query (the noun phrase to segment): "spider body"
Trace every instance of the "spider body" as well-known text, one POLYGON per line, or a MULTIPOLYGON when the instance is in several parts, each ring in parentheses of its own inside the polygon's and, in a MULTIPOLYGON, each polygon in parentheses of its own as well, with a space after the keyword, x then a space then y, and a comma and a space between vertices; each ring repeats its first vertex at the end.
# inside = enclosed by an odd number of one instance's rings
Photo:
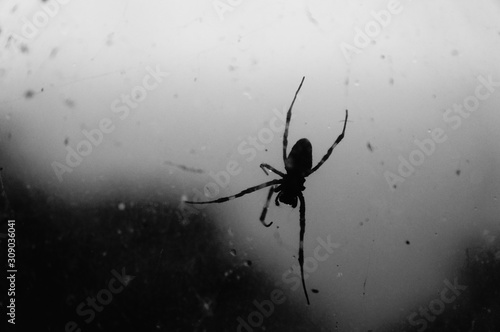
POLYGON ((288 111, 283 139, 283 158, 286 174, 278 170, 269 164, 264 163, 259 166, 269 176, 268 170, 280 176, 281 179, 272 180, 250 188, 246 189, 235 195, 221 198, 215 200, 203 202, 186 201, 186 203, 193 204, 198 204, 221 203, 237 198, 252 192, 266 187, 270 187, 265 205, 261 213, 260 220, 265 227, 271 226, 273 222, 266 224, 265 219, 270 201, 272 197, 273 193, 277 193, 275 200, 277 207, 281 203, 289 205, 294 209, 300 201, 300 214, 299 255, 298 259, 300 267, 303 290, 308 304, 310 304, 308 295, 305 284, 303 268, 304 262, 304 257, 303 242, 305 230, 305 200, 303 194, 305 188, 304 184, 307 177, 317 170, 329 157, 336 146, 343 139, 346 127, 348 115, 347 109, 342 133, 337 138, 318 164, 313 169, 312 164, 312 145, 308 139, 303 138, 296 142, 287 157, 288 131, 291 118, 293 105, 304 81, 305 77, 303 77, 288 111))
POLYGON ((289 205, 294 209, 297 205, 298 197, 304 189, 305 178, 301 177, 295 177, 289 174, 287 174, 283 179, 283 183, 274 189, 274 192, 278 192, 275 201, 276 206, 279 206, 279 202, 289 205))
POLYGON ((302 138, 294 145, 289 155, 285 161, 285 168, 288 174, 295 176, 300 176, 305 178, 311 170, 312 166, 312 146, 309 140, 305 138, 302 138))

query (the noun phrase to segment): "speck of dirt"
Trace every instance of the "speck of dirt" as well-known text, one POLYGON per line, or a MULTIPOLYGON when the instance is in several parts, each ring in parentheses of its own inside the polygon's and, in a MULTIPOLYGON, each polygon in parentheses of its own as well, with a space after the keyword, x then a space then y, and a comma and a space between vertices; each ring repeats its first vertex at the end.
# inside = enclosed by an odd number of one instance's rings
POLYGON ((64 140, 64 145, 67 146, 69 142, 69 138, 67 136, 64 140))
POLYGON ((51 50, 50 57, 51 58, 55 58, 57 56, 58 52, 58 48, 56 47, 55 47, 51 50))
POLYGON ((367 144, 367 148, 368 148, 370 152, 373 152, 373 148, 370 143, 369 141, 367 144))
POLYGON ((410 245, 410 241, 406 240, 405 244, 406 243, 408 245, 410 245))
POLYGON ((460 168, 459 170, 458 168, 455 173, 456 173, 457 176, 460 176, 461 172, 460 168))
POLYGON ((34 91, 32 90, 27 90, 24 95, 26 99, 29 99, 33 97, 34 95, 34 91))
POLYGON ((22 53, 29 53, 29 49, 27 45, 23 43, 24 44, 20 44, 19 48, 22 53))
POLYGON ((315 289, 311 289, 312 292, 315 293, 319 293, 319 290, 315 289))
POLYGON ((107 37, 106 44, 108 46, 112 46, 114 42, 113 40, 114 34, 115 33, 110 33, 110 35, 109 33, 107 37))
POLYGON ((65 99, 64 101, 65 105, 71 108, 73 108, 75 106, 75 102, 71 99, 67 98, 69 99, 65 99))
POLYGON ((247 260, 247 262, 246 260, 244 264, 249 267, 250 266, 252 265, 252 261, 251 260, 247 260))

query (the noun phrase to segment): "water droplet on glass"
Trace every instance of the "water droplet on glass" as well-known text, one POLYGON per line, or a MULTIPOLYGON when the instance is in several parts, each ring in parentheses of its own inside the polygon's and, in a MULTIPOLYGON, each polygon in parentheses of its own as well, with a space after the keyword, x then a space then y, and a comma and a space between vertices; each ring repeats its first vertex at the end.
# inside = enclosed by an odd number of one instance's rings
POLYGON ((236 256, 236 250, 234 249, 232 249, 231 248, 230 253, 232 256, 236 256))

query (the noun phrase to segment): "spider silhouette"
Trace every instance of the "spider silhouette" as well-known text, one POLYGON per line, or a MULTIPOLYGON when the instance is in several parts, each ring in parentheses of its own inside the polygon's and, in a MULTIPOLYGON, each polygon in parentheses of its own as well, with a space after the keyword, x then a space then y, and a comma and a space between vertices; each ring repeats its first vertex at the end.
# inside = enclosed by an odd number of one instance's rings
POLYGON ((271 186, 263 209, 260 216, 260 220, 265 227, 271 226, 273 222, 266 224, 265 219, 273 193, 277 193, 275 200, 276 207, 280 202, 291 206, 295 208, 300 200, 300 241, 298 261, 299 261, 303 290, 308 304, 310 303, 305 284, 303 267, 304 261, 304 255, 303 244, 305 229, 305 214, 306 208, 303 194, 305 178, 317 171, 330 156, 334 148, 340 143, 344 136, 348 115, 347 109, 342 133, 337 138, 327 152, 316 166, 312 168, 312 146, 309 140, 305 138, 298 140, 287 157, 288 133, 292 112, 293 105, 304 81, 305 77, 303 77, 294 97, 287 114, 286 122, 283 139, 283 158, 286 174, 278 170, 269 164, 263 163, 260 166, 264 172, 268 175, 268 170, 280 176, 282 178, 266 182, 259 185, 248 188, 235 195, 221 198, 215 200, 203 202, 186 201, 186 203, 193 204, 201 204, 220 203, 228 201, 267 187, 271 186))

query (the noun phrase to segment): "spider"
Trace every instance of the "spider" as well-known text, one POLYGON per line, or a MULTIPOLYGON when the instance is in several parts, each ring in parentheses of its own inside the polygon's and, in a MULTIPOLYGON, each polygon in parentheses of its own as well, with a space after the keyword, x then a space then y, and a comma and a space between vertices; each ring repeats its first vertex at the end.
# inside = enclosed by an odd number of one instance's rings
POLYGON ((303 243, 306 223, 305 214, 306 209, 305 204, 305 200, 303 195, 305 178, 317 171, 330 156, 333 150, 341 141, 344 137, 348 116, 348 110, 346 113, 342 132, 317 165, 312 168, 312 146, 309 140, 305 138, 298 140, 287 157, 288 133, 292 112, 293 105, 306 77, 303 77, 293 99, 287 114, 286 122, 283 139, 283 158, 286 174, 278 170, 269 164, 263 163, 259 167, 268 175, 268 170, 280 176, 282 178, 266 182, 259 185, 248 188, 235 195, 221 198, 215 200, 202 202, 186 201, 186 203, 193 204, 199 204, 222 203, 270 186, 266 201, 260 216, 261 223, 266 227, 270 227, 272 222, 266 224, 265 219, 273 193, 277 193, 275 200, 276 207, 281 203, 289 205, 294 209, 297 205, 300 200, 300 240, 298 261, 300 266, 301 277, 303 289, 308 305, 310 304, 309 298, 305 284, 303 267, 304 263, 304 256, 303 243))

